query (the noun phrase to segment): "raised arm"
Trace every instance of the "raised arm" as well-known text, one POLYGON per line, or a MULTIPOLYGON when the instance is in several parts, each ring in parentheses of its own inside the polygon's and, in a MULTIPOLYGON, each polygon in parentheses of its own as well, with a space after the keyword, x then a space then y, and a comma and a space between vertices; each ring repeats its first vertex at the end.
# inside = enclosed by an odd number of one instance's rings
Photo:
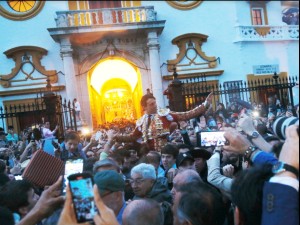
POLYGON ((175 112, 171 111, 170 114, 176 119, 174 120, 181 121, 186 121, 191 119, 194 118, 198 117, 205 114, 206 110, 208 109, 212 102, 213 93, 210 93, 206 99, 205 102, 193 109, 189 111, 185 112, 175 112))

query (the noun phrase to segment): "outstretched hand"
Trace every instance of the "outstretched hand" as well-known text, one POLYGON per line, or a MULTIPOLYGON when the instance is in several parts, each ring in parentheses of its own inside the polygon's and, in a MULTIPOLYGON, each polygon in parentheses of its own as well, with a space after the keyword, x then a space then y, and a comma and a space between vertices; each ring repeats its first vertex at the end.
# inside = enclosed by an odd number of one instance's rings
POLYGON ((213 92, 212 92, 207 96, 206 100, 206 104, 208 105, 206 105, 207 107, 211 105, 212 103, 213 96, 213 92))

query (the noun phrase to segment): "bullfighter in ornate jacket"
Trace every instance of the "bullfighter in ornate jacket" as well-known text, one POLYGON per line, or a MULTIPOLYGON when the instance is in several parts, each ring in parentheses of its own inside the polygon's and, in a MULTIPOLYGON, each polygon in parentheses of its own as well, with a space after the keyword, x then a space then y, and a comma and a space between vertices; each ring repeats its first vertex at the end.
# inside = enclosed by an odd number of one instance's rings
POLYGON ((136 141, 140 143, 147 143, 150 150, 160 151, 163 146, 167 143, 167 138, 170 133, 170 125, 175 122, 184 121, 200 116, 204 114, 211 103, 212 99, 212 93, 208 95, 205 102, 193 109, 189 111, 185 112, 174 112, 167 109, 159 109, 157 106, 155 97, 151 94, 148 93, 142 97, 141 101, 141 105, 144 110, 145 114, 141 118, 137 120, 136 124, 136 128, 132 134, 127 136, 120 136, 118 135, 114 137, 114 140, 118 142, 132 142, 136 141))

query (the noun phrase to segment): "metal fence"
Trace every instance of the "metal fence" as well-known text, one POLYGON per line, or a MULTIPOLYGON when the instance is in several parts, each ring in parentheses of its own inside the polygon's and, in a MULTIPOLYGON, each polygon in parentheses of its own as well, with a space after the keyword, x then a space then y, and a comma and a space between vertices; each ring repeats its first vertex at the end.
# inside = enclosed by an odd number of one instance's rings
POLYGON ((19 133, 25 129, 29 127, 34 128, 38 128, 43 123, 49 121, 51 126, 52 131, 57 124, 59 127, 57 134, 57 138, 64 138, 65 130, 69 128, 73 130, 77 131, 76 115, 75 114, 74 106, 71 102, 61 98, 61 96, 52 96, 51 100, 43 98, 37 99, 33 103, 29 104, 22 104, 5 106, 0 108, 0 127, 4 128, 6 132, 8 127, 13 125, 15 132, 19 133))
POLYGON ((225 82, 222 84, 211 84, 211 82, 204 80, 203 82, 203 77, 199 76, 200 77, 191 78, 182 83, 182 89, 183 103, 185 111, 192 109, 196 106, 204 102, 209 93, 213 92, 214 96, 214 109, 218 103, 223 103, 226 107, 233 102, 239 100, 247 102, 251 104, 255 103, 267 105, 269 97, 274 97, 280 101, 281 105, 286 106, 290 104, 294 107, 294 102, 292 89, 297 83, 297 77, 281 78, 273 79, 275 78, 262 79, 258 79, 254 81, 244 82, 246 81, 239 81, 225 82))

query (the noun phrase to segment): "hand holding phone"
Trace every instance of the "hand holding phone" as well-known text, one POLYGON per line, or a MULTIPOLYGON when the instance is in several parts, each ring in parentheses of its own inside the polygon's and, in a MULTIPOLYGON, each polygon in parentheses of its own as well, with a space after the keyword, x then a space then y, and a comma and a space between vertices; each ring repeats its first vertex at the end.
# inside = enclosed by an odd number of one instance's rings
POLYGON ((64 196, 66 192, 66 188, 68 181, 68 177, 73 174, 82 173, 83 169, 83 159, 79 158, 80 159, 68 159, 65 163, 64 176, 62 188, 62 193, 64 196))
POLYGON ((95 214, 97 214, 97 208, 94 201, 93 182, 93 178, 91 174, 89 173, 76 173, 78 174, 73 174, 68 177, 69 182, 69 186, 71 193, 74 210, 76 217, 78 223, 82 223, 92 221, 95 214))

